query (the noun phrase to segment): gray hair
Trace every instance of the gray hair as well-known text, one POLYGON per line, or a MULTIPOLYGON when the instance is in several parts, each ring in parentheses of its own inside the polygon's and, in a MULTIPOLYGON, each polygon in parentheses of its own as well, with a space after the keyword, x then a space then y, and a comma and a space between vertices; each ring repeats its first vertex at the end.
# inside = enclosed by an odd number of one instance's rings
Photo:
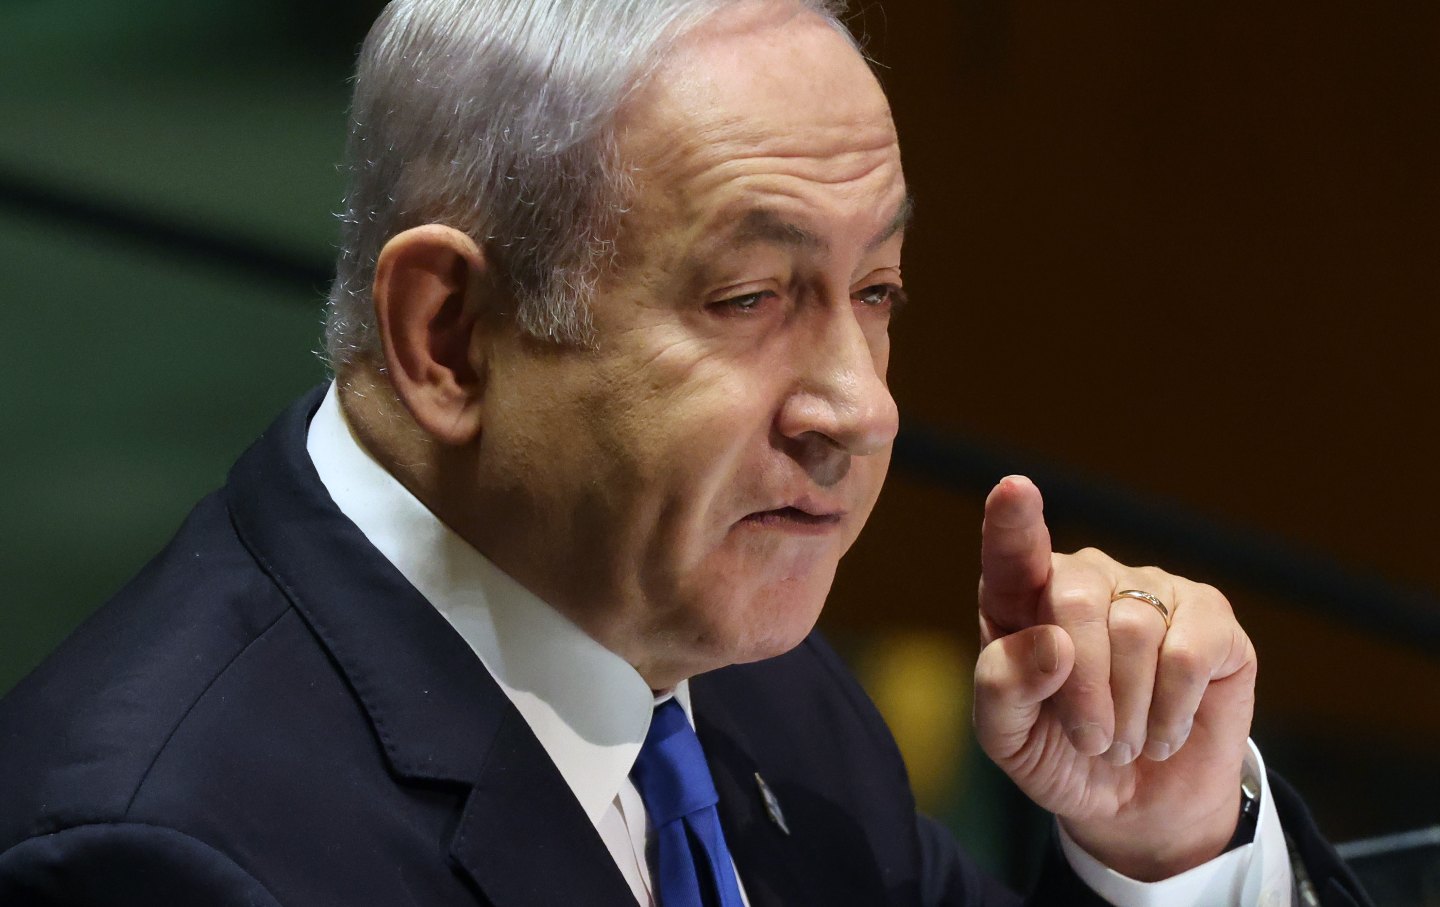
MULTIPOLYGON (((439 222, 467 233, 496 261, 513 295, 517 322, 529 335, 567 344, 592 340, 587 303, 610 254, 630 185, 618 156, 614 122, 625 99, 651 73, 672 43, 735 0, 393 0, 383 11, 363 44, 356 74, 345 163, 348 179, 336 276, 327 305, 324 347, 333 370, 362 359, 380 364, 380 347, 371 292, 378 255, 389 238, 414 226, 439 222)), ((844 0, 787 0, 824 17, 847 39, 851 35, 839 19, 844 0)))

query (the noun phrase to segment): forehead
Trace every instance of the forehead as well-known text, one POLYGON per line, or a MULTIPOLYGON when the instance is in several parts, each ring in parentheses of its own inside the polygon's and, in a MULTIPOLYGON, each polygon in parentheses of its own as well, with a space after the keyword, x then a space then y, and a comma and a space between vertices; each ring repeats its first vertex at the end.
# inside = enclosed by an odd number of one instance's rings
MULTIPOLYGON (((787 222, 893 219, 905 198, 897 141, 887 101, 869 67, 850 42, 821 17, 786 2, 746 2, 724 10, 682 39, 632 100, 620 121, 620 150, 636 181, 636 214, 662 206, 692 222, 742 220, 755 232, 776 232, 754 212, 758 209, 787 222)), ((885 223, 856 224, 857 229, 881 230, 885 223)))
POLYGON ((877 81, 847 35, 842 35, 830 21, 787 0, 752 0, 727 6, 684 35, 671 48, 646 86, 654 104, 669 105, 693 115, 725 111, 731 98, 742 97, 749 103, 743 113, 758 120, 794 120, 808 113, 824 119, 846 116, 889 119, 889 109, 877 81))

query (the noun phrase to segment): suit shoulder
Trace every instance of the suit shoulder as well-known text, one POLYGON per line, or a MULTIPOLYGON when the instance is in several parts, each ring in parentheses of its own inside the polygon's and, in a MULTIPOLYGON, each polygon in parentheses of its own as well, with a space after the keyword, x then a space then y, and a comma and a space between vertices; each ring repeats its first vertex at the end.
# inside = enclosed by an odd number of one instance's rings
POLYGON ((74 824, 120 817, 146 771, 191 706, 228 666, 287 611, 290 605, 237 539, 222 501, 213 494, 198 504, 167 547, 0 702, 0 848, 19 839, 74 824))
POLYGON ((278 907, 278 902, 264 887, 227 856, 199 840, 172 829, 133 823, 105 823, 77 827, 20 841, 0 853, 0 902, 15 907, 101 903, 115 907, 138 907, 162 903, 214 905, 224 907, 278 907))

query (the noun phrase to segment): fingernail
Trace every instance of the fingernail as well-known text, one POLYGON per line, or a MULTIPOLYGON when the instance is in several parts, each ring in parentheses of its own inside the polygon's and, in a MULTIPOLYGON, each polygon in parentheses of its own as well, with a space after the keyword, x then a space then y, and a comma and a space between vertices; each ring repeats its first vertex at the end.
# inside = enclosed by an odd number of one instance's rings
POLYGON ((1105 752, 1110 745, 1110 740, 1097 723, 1086 723, 1071 730, 1070 737, 1072 743, 1081 754, 1087 756, 1095 756, 1105 752))
POLYGON ((1150 759, 1156 761, 1163 761, 1169 758, 1173 751, 1171 744, 1161 741, 1151 740, 1146 743, 1144 750, 1145 755, 1150 759))
POLYGON ((1053 630, 1042 633, 1033 650, 1033 656, 1035 664, 1039 671, 1044 674, 1054 673, 1058 668, 1058 649, 1053 630))
POLYGON ((1107 761, 1114 765, 1121 766, 1130 764, 1134 759, 1134 748, 1127 743, 1117 742, 1104 754, 1107 761))

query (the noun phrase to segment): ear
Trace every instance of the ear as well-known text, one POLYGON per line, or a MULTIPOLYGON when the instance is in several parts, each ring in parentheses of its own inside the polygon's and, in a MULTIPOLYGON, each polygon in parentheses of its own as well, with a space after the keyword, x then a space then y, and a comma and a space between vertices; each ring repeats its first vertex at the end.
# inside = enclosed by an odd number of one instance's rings
POLYGON ((482 426, 481 411, 485 385, 484 345, 473 342, 486 313, 497 301, 485 297, 495 293, 484 253, 469 236, 453 228, 432 224, 404 231, 389 240, 379 255, 372 294, 389 377, 395 392, 422 430, 444 444, 461 446, 477 437, 482 426))

